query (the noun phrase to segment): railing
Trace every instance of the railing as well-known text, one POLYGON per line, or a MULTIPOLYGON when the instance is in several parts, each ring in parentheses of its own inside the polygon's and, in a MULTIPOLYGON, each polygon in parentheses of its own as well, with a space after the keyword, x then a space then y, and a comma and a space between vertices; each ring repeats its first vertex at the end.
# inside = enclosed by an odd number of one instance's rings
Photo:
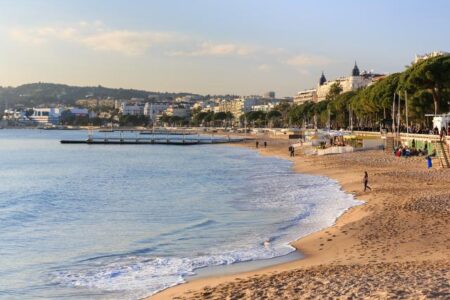
POLYGON ((355 135, 370 136, 381 136, 381 133, 380 132, 366 131, 353 131, 354 136, 355 135))
MULTIPOLYGON (((400 138, 405 139, 414 139, 432 141, 439 141, 441 136, 437 135, 425 134, 407 133, 400 133, 400 138)), ((368 136, 381 136, 383 135, 379 132, 367 131, 353 131, 354 136, 355 135, 368 136)), ((387 136, 391 136, 398 137, 397 133, 391 134, 393 133, 387 133, 387 136)), ((447 139, 450 143, 450 137, 447 137, 447 139)))
POLYGON ((321 155, 340 154, 345 153, 349 153, 354 152, 354 148, 350 146, 334 146, 329 148, 323 149, 317 149, 317 155, 321 156, 321 155))
POLYGON ((440 140, 440 136, 439 135, 423 134, 415 134, 405 133, 401 133, 400 136, 403 139, 411 139, 422 140, 426 140, 431 142, 434 141, 438 141, 440 140))

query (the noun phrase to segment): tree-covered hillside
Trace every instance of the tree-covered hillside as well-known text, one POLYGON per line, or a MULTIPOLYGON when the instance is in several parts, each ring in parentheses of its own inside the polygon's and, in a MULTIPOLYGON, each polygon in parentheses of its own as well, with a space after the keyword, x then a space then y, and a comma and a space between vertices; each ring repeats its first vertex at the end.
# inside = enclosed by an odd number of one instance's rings
MULTIPOLYGON (((117 99, 146 98, 150 95, 161 94, 161 93, 145 91, 143 90, 106 88, 101 86, 91 87, 85 87, 71 86, 62 84, 44 83, 33 83, 23 85, 16 87, 0 87, 0 108, 3 109, 6 101, 11 106, 17 104, 21 104, 27 107, 31 107, 44 104, 46 105, 59 104, 73 105, 76 100, 88 97, 102 98, 111 97, 117 99)), ((189 95, 188 93, 162 93, 166 97, 175 97, 189 95)))

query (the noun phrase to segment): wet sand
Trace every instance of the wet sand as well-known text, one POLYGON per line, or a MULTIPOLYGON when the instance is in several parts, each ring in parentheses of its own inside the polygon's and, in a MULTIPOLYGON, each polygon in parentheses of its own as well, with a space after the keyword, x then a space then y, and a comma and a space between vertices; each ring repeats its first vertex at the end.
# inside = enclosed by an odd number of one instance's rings
MULTIPOLYGON (((396 298, 403 299, 407 298, 420 299, 431 298, 450 299, 450 169, 437 169, 427 170, 424 158, 397 158, 379 151, 371 151, 320 157, 305 157, 299 154, 294 158, 288 158, 289 141, 284 138, 261 138, 259 151, 263 155, 273 155, 293 160, 295 172, 328 176, 339 181, 345 191, 352 193, 366 204, 352 208, 340 217, 333 226, 291 243, 306 258, 254 271, 231 275, 202 278, 166 290, 151 297, 150 299, 281 299, 366 298, 377 299, 396 298), (364 170, 369 173, 369 183, 373 191, 363 192, 362 178, 364 170), (263 140, 268 140, 268 149, 261 148, 263 140)), ((254 148, 255 142, 250 141, 240 146, 254 148)))

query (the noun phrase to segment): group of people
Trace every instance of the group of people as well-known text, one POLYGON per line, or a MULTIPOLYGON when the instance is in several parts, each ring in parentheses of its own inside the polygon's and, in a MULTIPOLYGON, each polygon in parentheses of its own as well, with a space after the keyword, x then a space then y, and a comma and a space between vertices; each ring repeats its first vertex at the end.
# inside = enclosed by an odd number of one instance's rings
POLYGON ((436 156, 436 151, 434 148, 430 154, 426 146, 424 149, 417 149, 414 147, 410 148, 406 146, 400 146, 396 148, 394 148, 394 155, 397 157, 401 157, 420 156, 429 156, 433 157, 436 156))
POLYGON ((428 143, 425 141, 423 148, 424 149, 417 149, 416 146, 416 142, 413 138, 410 149, 408 146, 400 146, 396 148, 394 148, 394 155, 398 157, 420 156, 433 157, 437 156, 436 155, 436 151, 434 148, 430 154, 428 148, 428 143))

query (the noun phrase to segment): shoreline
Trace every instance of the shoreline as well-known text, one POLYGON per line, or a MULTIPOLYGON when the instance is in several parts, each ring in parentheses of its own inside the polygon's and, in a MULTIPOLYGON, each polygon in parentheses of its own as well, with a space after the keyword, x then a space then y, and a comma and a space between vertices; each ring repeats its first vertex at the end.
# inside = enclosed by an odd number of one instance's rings
MULTIPOLYGON (((323 227, 315 231, 304 236, 299 236, 287 243, 286 246, 292 247, 292 252, 279 256, 267 259, 260 259, 240 262, 227 265, 219 265, 196 269, 196 274, 184 277, 184 282, 175 284, 152 295, 141 299, 159 299, 158 295, 172 289, 191 283, 195 283, 213 278, 233 278, 242 274, 249 274, 258 273, 265 270, 303 260, 307 257, 294 245, 297 241, 317 232, 324 230, 335 225, 338 219, 344 214, 354 207, 364 205, 364 202, 357 199, 352 195, 354 201, 358 202, 342 211, 338 212, 336 217, 331 221, 333 225, 323 227)), ((340 189, 346 194, 350 194, 343 190, 338 181, 321 174, 313 174, 295 171, 295 162, 286 155, 268 153, 257 151, 259 155, 271 157, 292 162, 292 165, 288 168, 294 173, 298 173, 306 175, 324 177, 333 181, 340 186, 340 189)), ((226 146, 238 147, 253 150, 258 150, 248 144, 254 143, 254 137, 246 140, 242 143, 227 144, 226 146)), ((288 142, 287 139, 281 138, 280 140, 288 142)), ((242 137, 242 134, 236 137, 242 137)))
MULTIPOLYGON (((194 298, 198 298, 206 289, 208 294, 214 294, 214 287, 222 292, 227 285, 231 285, 240 292, 237 286, 242 282, 250 282, 256 278, 278 277, 287 272, 297 272, 326 266, 330 267, 343 266, 354 267, 358 265, 373 265, 383 263, 401 263, 407 261, 421 262, 430 260, 448 263, 449 253, 446 240, 436 255, 429 255, 429 251, 420 253, 428 255, 418 255, 414 258, 410 256, 403 257, 376 247, 379 255, 368 249, 362 249, 360 236, 367 231, 364 220, 371 219, 382 210, 386 208, 386 199, 393 194, 382 191, 381 195, 377 191, 366 193, 361 193, 362 187, 361 181, 363 169, 367 169, 374 179, 374 186, 379 185, 376 172, 381 172, 390 166, 375 166, 360 164, 353 164, 350 160, 339 169, 333 164, 333 160, 340 161, 339 157, 335 156, 323 157, 311 157, 297 156, 293 159, 287 156, 288 139, 282 138, 255 137, 261 140, 266 139, 269 144, 267 149, 259 148, 258 152, 262 155, 273 156, 293 161, 292 169, 295 172, 313 175, 325 176, 337 181, 344 192, 351 194, 358 200, 363 200, 365 204, 351 207, 340 215, 332 226, 298 239, 290 243, 293 247, 303 255, 302 259, 266 267, 256 270, 236 274, 217 276, 196 279, 164 290, 144 299, 172 299, 176 297, 190 297, 194 292, 194 298)), ((255 150, 254 140, 232 146, 251 148, 255 150)), ((372 152, 368 153, 353 153, 344 157, 348 158, 352 156, 370 156, 372 152)), ((390 156, 378 153, 372 154, 382 159, 393 160, 390 156)), ((424 169, 420 167, 420 163, 412 161, 413 168, 424 169)), ((249 290, 243 283, 242 289, 249 290)), ((400 249, 402 254, 408 249, 400 249)))
MULTIPOLYGON (((333 221, 333 225, 314 232, 302 237, 299 237, 289 243, 295 250, 288 255, 296 252, 301 257, 287 262, 279 263, 273 263, 266 266, 235 273, 224 275, 201 276, 199 279, 192 276, 191 281, 189 278, 183 283, 178 284, 144 298, 145 300, 164 299, 171 299, 176 296, 189 290, 205 287, 211 284, 238 279, 242 277, 249 277, 269 272, 272 273, 279 269, 284 271, 294 269, 298 267, 306 267, 313 266, 317 264, 314 260, 310 262, 312 254, 308 247, 303 248, 301 244, 302 241, 322 232, 337 225, 338 221, 356 207, 363 206, 366 202, 356 198, 354 194, 345 189, 342 184, 338 179, 323 174, 321 170, 309 169, 305 171, 298 168, 299 159, 304 159, 304 156, 297 156, 293 159, 286 154, 281 148, 261 148, 256 149, 253 144, 253 139, 237 144, 229 144, 228 146, 244 148, 257 151, 261 156, 269 156, 291 161, 293 163, 291 168, 294 173, 299 173, 309 175, 327 177, 337 182, 345 193, 350 194, 354 196, 354 200, 363 202, 361 204, 357 204, 345 210, 333 221)), ((280 138, 270 139, 272 143, 274 140, 286 143, 285 147, 287 151, 289 140, 282 137, 280 138)), ((249 262, 242 262, 241 264, 246 264, 249 262)), ((219 268, 225 266, 216 266, 219 268)), ((276 259, 274 258, 268 261, 276 259)))

